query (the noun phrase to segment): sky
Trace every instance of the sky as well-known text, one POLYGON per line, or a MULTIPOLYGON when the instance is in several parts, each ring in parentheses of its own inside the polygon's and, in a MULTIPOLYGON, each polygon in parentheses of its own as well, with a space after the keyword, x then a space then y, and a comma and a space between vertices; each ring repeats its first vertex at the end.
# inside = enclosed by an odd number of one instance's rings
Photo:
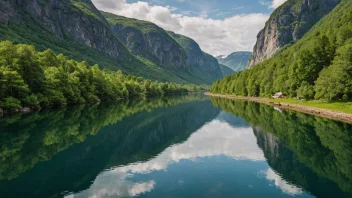
POLYGON ((187 36, 195 40, 200 46, 202 50, 214 56, 227 55, 237 51, 252 51, 255 44, 258 32, 263 28, 271 13, 287 0, 92 0, 96 7, 100 10, 128 17, 152 22, 165 29, 171 31, 187 36))

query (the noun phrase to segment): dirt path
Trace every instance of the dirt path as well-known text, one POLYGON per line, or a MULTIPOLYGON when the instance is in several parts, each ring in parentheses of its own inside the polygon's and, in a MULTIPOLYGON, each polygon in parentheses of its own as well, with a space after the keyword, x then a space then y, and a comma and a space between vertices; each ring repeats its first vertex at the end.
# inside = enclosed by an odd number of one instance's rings
POLYGON ((310 107, 302 105, 294 104, 282 103, 284 102, 277 103, 272 101, 272 100, 264 98, 252 97, 248 97, 229 95, 213 94, 208 92, 204 95, 215 97, 218 97, 230 99, 243 100, 252 101, 262 103, 269 105, 278 107, 281 109, 285 109, 297 111, 318 116, 337 120, 345 122, 352 124, 352 114, 345 113, 331 110, 318 108, 310 107))

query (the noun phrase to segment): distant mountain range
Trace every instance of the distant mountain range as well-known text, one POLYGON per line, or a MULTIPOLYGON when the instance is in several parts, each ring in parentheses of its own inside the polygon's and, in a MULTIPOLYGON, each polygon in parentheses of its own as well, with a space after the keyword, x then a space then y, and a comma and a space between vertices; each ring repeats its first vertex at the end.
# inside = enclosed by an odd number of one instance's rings
POLYGON ((218 56, 217 58, 220 64, 221 64, 228 67, 235 72, 243 71, 245 69, 252 54, 251 52, 242 51, 244 52, 239 51, 241 52, 235 52, 227 56, 218 56))

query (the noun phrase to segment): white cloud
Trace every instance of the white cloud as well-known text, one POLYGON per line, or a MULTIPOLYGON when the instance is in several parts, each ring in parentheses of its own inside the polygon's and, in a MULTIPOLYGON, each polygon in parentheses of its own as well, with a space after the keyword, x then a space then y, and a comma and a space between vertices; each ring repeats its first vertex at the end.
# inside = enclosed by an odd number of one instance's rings
POLYGON ((279 175, 271 169, 270 168, 265 172, 266 178, 267 179, 271 181, 274 181, 275 186, 279 188, 285 193, 291 195, 299 195, 303 193, 302 189, 291 184, 290 184, 286 181, 279 175))
POLYGON ((239 160, 266 161, 263 153, 256 143, 256 138, 251 127, 242 127, 234 128, 227 123, 219 120, 214 120, 205 125, 197 131, 184 143, 171 146, 154 158, 144 162, 138 162, 108 170, 99 175, 92 184, 89 189, 83 191, 77 194, 71 194, 65 198, 74 198, 87 197, 92 198, 115 197, 126 197, 140 195, 152 191, 155 187, 157 183, 153 180, 141 183, 132 182, 131 179, 136 174, 148 174, 155 171, 167 171, 170 164, 177 163, 182 160, 195 160, 199 158, 224 155, 239 160))
POLYGON ((174 13, 175 8, 168 6, 164 7, 164 6, 151 5, 146 2, 127 3, 126 0, 92 0, 98 9, 124 16, 153 22, 165 29, 190 37, 198 43, 204 51, 209 53, 215 56, 225 54, 229 54, 235 51, 252 51, 254 45, 256 41, 256 37, 259 31, 264 27, 265 23, 269 16, 268 14, 257 13, 242 15, 237 15, 220 20, 216 20, 208 18, 208 12, 201 12, 194 16, 189 16, 189 13, 179 14, 174 13))
POLYGON ((287 1, 288 0, 259 0, 259 3, 265 6, 269 6, 267 7, 271 9, 275 9, 277 8, 287 1))
POLYGON ((270 8, 276 9, 277 8, 281 5, 287 1, 288 0, 273 0, 272 5, 271 3, 270 8))
MULTIPOLYGON (((233 126, 221 120, 213 120, 205 125, 197 131, 186 141, 169 147, 154 158, 147 161, 132 163, 125 166, 116 167, 105 171, 99 175, 88 189, 76 194, 72 194, 65 198, 82 197, 98 198, 109 197, 123 197, 143 195, 155 189, 157 182, 153 180, 146 181, 141 183, 137 183, 133 181, 134 176, 140 174, 146 175, 156 171, 167 171, 170 165, 180 162, 182 160, 187 160, 194 161, 201 158, 216 156, 226 156, 238 160, 248 160, 258 162, 265 162, 264 152, 258 147, 256 138, 251 127, 247 126, 233 126)), ((266 171, 261 172, 267 180, 274 181, 275 186, 279 188, 285 193, 292 195, 297 195, 302 193, 301 189, 288 183, 279 175, 270 169, 266 171)), ((177 182, 182 185, 182 179, 177 182)))
POLYGON ((90 186, 90 188, 77 194, 72 194, 64 197, 67 198, 94 198, 115 197, 134 197, 145 193, 150 192, 154 189, 156 184, 153 180, 141 183, 135 183, 131 181, 114 181, 114 176, 108 173, 103 174, 98 177, 96 181, 90 186))

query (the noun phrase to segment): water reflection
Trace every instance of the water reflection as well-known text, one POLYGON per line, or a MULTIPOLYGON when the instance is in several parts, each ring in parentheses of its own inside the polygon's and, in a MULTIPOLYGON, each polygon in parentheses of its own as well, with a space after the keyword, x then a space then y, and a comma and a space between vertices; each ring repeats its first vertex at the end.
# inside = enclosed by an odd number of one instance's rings
POLYGON ((129 101, 117 104, 106 104, 47 112, 8 118, 0 120, 0 161, 0 197, 7 197, 128 197, 293 197, 351 197, 351 172, 352 152, 351 125, 298 113, 290 112, 281 113, 268 106, 255 103, 214 98, 210 100, 200 96, 187 96, 183 97, 145 101, 129 101))
POLYGON ((347 124, 327 119, 290 111, 283 113, 274 110, 272 107, 251 102, 227 100, 228 99, 212 98, 213 104, 246 120, 253 128, 258 141, 258 145, 262 148, 269 165, 287 181, 301 187, 307 192, 319 197, 352 197, 352 125, 347 124))
POLYGON ((269 191, 260 184, 268 182, 279 189, 272 188, 272 192, 266 192, 271 196, 285 196, 282 192, 288 195, 303 195, 308 196, 300 188, 288 183, 266 165, 263 151, 258 147, 254 133, 252 128, 247 125, 243 120, 226 114, 223 111, 217 118, 206 124, 190 136, 187 141, 169 147, 156 157, 144 162, 138 162, 127 165, 114 168, 106 171, 97 177, 90 188, 77 194, 72 194, 66 197, 118 197, 142 195, 152 197, 163 197, 173 195, 177 195, 181 197, 192 197, 196 195, 199 197, 216 196, 223 193, 228 193, 229 196, 234 195, 236 191, 240 190, 243 196, 252 196, 256 195, 256 191, 264 190, 269 191), (175 174, 175 172, 193 175, 193 177, 187 177, 175 174), (229 123, 224 121, 224 116, 232 121, 229 123), (241 175, 245 178, 238 177, 242 171, 248 174, 241 175), (238 184, 237 189, 232 186, 232 182, 238 184), (217 173, 222 171, 228 173, 228 176, 220 172, 220 177, 217 173), (188 189, 192 189, 191 192, 183 190, 184 187, 188 189), (204 181, 197 179, 205 176, 204 181), (186 171, 180 169, 184 166, 186 171), (234 169, 236 174, 231 174, 234 169), (197 183, 201 181, 201 185, 197 183), (249 163, 249 168, 246 167, 249 163))
POLYGON ((164 98, 156 98, 149 100, 122 101, 115 104, 107 104, 103 103, 99 105, 85 106, 81 106, 44 112, 38 112, 30 114, 18 115, 10 116, 0 119, 0 180, 5 179, 12 179, 17 177, 23 172, 31 168, 40 161, 48 161, 57 153, 66 149, 75 144, 83 142, 90 136, 94 136, 104 127, 119 122, 124 118, 135 114, 139 112, 148 111, 157 108, 172 106, 189 101, 195 101, 204 100, 201 94, 192 95, 178 96, 164 98))
MULTIPOLYGON (((8 181, 3 179, 0 183, 0 191, 9 197, 21 197, 25 196, 42 197, 60 196, 69 192, 78 192, 89 187, 96 176, 105 169, 134 162, 147 160, 161 152, 170 145, 176 144, 186 140, 190 135, 205 123, 210 121, 219 114, 219 110, 213 107, 210 101, 197 97, 189 100, 177 100, 178 105, 173 105, 169 107, 162 107, 162 105, 149 112, 142 110, 147 105, 141 105, 137 109, 135 104, 123 109, 125 113, 130 109, 136 109, 134 116, 126 116, 123 118, 116 116, 121 108, 116 108, 112 105, 93 107, 99 109, 93 114, 82 114, 82 118, 89 119, 89 127, 86 127, 89 131, 94 130, 94 134, 85 136, 84 141, 80 143, 70 142, 70 147, 62 150, 58 146, 43 145, 44 139, 42 133, 38 132, 39 138, 34 133, 30 137, 37 141, 28 141, 23 145, 32 144, 31 150, 18 149, 11 153, 11 158, 16 158, 19 164, 26 164, 27 158, 36 160, 35 166, 28 168, 26 165, 24 170, 17 165, 10 170, 11 164, 3 171, 4 175, 9 175, 8 172, 12 172, 19 173, 8 181), (55 154, 50 152, 51 159, 42 164, 37 160, 36 155, 41 153, 34 146, 42 147, 41 151, 45 151, 49 149, 56 151, 55 154), (28 157, 22 160, 18 159, 18 155, 23 156, 27 155, 28 157), (110 121, 103 118, 107 118, 122 120, 118 122, 114 120, 110 121), (21 191, 14 190, 19 186, 22 187, 21 191), (100 124, 102 120, 106 121, 106 125, 100 124)), ((37 126, 47 125, 51 117, 45 119, 45 123, 35 122, 37 126)), ((64 133, 66 128, 59 128, 57 131, 64 133)), ((82 122, 73 121, 73 125, 80 125, 82 122)), ((77 133, 92 134, 83 130, 77 133)), ((15 140, 17 136, 13 137, 6 136, 11 140, 15 140)), ((92 107, 87 107, 90 113, 92 107)), ((68 120, 73 120, 72 117, 67 117, 68 120)), ((66 127, 71 127, 66 121, 66 127)), ((154 104, 157 101, 149 101, 154 104)), ((5 129, 9 125, 3 125, 5 129)), ((22 134, 19 130, 17 134, 22 134)), ((4 149, 5 152, 10 149, 4 149)))

